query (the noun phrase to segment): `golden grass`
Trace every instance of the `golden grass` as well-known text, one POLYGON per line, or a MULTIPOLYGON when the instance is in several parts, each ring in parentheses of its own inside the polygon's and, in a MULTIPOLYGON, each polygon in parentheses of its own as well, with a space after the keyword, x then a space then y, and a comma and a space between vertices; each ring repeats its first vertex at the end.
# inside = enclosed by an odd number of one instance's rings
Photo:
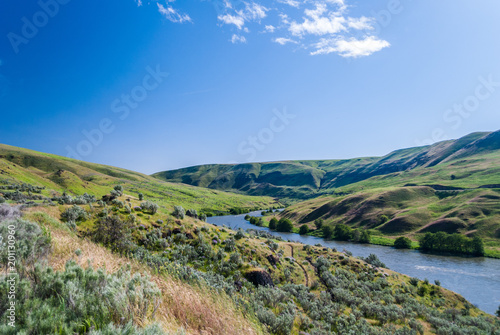
MULTIPOLYGON (((88 240, 80 238, 64 229, 49 225, 52 236, 52 251, 48 261, 49 265, 57 271, 63 270, 67 261, 71 259, 84 268, 90 263, 93 268, 102 268, 111 273, 115 272, 125 265, 130 265, 132 273, 148 274, 152 281, 156 283, 162 293, 162 301, 156 316, 156 321, 160 323, 165 331, 170 332, 183 328, 187 334, 261 334, 262 332, 256 324, 244 318, 243 314, 237 310, 230 298, 224 295, 218 295, 205 289, 189 285, 167 276, 155 274, 147 267, 136 261, 125 258, 111 252, 107 249, 88 240), (76 256, 75 252, 79 248, 81 252, 80 256, 76 256)), ((42 211, 54 217, 59 214, 57 208, 53 211, 51 207, 45 207, 42 211)), ((43 208, 32 208, 27 211, 27 216, 34 216, 43 208)))

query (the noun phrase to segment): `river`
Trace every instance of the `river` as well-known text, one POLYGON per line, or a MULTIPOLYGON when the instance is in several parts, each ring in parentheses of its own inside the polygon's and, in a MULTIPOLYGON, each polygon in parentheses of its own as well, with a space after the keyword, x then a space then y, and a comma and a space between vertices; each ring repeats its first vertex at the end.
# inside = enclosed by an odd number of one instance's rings
MULTIPOLYGON (((480 257, 476 258, 453 257, 427 254, 414 250, 400 250, 384 246, 325 240, 321 238, 290 233, 283 233, 272 231, 267 228, 252 225, 244 220, 245 214, 240 215, 208 217, 206 222, 220 226, 225 225, 233 229, 257 229, 267 231, 273 235, 280 236, 284 239, 311 245, 320 244, 327 247, 335 248, 339 251, 345 249, 352 252, 354 256, 367 256, 371 253, 376 254, 381 261, 385 263, 388 268, 394 271, 418 278, 422 280, 427 278, 432 283, 436 280, 440 281, 442 287, 458 293, 482 310, 493 315, 500 304, 500 260, 480 257)), ((261 216, 260 212, 252 212, 251 216, 261 216)))

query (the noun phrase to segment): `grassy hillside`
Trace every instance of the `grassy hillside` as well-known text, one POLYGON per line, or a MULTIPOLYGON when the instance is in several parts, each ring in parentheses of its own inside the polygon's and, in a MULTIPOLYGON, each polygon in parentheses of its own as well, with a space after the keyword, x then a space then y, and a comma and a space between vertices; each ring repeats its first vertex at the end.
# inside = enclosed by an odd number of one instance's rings
POLYGON ((400 236, 406 236, 416 241, 426 232, 460 233, 470 237, 478 236, 484 239, 488 255, 500 257, 500 131, 490 133, 474 133, 457 140, 440 142, 430 146, 398 150, 383 157, 324 161, 301 161, 239 165, 205 166, 160 173, 154 176, 167 180, 188 183, 203 180, 203 185, 212 188, 230 190, 241 193, 252 194, 272 195, 294 204, 281 215, 292 220, 296 226, 306 224, 313 230, 315 220, 321 219, 328 225, 345 224, 353 228, 369 229, 375 237, 374 242, 391 245, 393 240, 400 236))
MULTIPOLYGON (((111 205, 99 204, 79 206, 86 214, 75 226, 61 219, 67 211, 76 211, 76 207, 43 205, 24 207, 22 214, 14 206, 3 204, 0 208, 0 236, 7 238, 7 226, 15 225, 19 249, 30 240, 28 252, 18 254, 19 289, 16 328, 0 325, 1 334, 29 333, 162 335, 167 334, 297 334, 305 332, 312 334, 410 334, 493 333, 500 325, 499 320, 480 311, 460 296, 428 281, 422 281, 388 270, 375 256, 364 260, 320 246, 314 247, 275 239, 264 232, 236 232, 224 227, 215 227, 193 218, 179 218, 163 213, 152 214, 142 209, 133 210, 134 221, 127 212, 111 205)), ((5 318, 8 301, 6 288, 0 291, 0 317, 5 318)), ((1 278, 6 272, 0 267, 1 278)), ((133 208, 139 203, 132 199, 133 208)))
POLYGON ((308 199, 322 195, 350 192, 368 187, 373 188, 378 187, 400 185, 411 183, 422 185, 426 183, 467 188, 473 188, 491 184, 500 183, 498 177, 500 170, 500 131, 492 133, 474 133, 457 140, 440 142, 429 146, 398 150, 383 157, 360 158, 343 160, 299 161, 229 165, 207 165, 157 173, 152 176, 163 180, 253 195, 266 195, 283 198, 293 201, 308 199), (368 180, 371 182, 361 183, 368 180))
POLYGON ((142 192, 146 198, 157 202, 166 211, 170 211, 174 205, 180 205, 186 208, 209 211, 227 211, 231 208, 264 208, 278 206, 277 202, 271 197, 252 197, 186 185, 181 185, 162 181, 143 174, 114 167, 84 162, 62 157, 9 146, 0 144, 0 183, 4 191, 0 188, 0 193, 8 191, 8 185, 25 183, 44 187, 41 194, 49 198, 66 192, 75 195, 81 195, 85 193, 94 194, 99 198, 105 195, 116 185, 123 185, 126 194, 135 199, 142 192))

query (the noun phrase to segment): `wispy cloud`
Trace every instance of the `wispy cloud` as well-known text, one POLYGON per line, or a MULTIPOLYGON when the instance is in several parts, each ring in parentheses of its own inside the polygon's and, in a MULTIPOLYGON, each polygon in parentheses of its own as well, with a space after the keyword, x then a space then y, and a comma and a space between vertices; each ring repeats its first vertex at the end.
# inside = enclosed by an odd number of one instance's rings
POLYGON ((315 45, 316 50, 310 53, 313 55, 336 53, 343 57, 351 58, 355 58, 364 56, 368 56, 387 47, 391 46, 387 41, 381 40, 375 37, 371 36, 363 39, 358 39, 354 38, 346 39, 341 38, 335 39, 323 39, 315 45))
POLYGON ((233 44, 240 43, 246 43, 246 38, 244 36, 233 34, 231 40, 231 41, 233 44))
POLYGON ((292 43, 296 44, 299 43, 291 39, 287 38, 279 37, 281 38, 275 38, 274 41, 275 42, 279 44, 284 45, 288 43, 292 43))
POLYGON ((193 22, 188 14, 182 14, 172 7, 168 5, 164 6, 162 4, 158 3, 157 2, 158 10, 166 19, 175 23, 193 22))

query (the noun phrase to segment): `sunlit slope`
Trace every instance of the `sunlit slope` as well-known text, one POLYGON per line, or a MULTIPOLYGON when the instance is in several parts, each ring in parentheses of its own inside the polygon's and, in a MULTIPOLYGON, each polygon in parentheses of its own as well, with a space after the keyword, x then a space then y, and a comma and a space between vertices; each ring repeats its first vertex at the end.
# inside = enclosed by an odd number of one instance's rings
POLYGON ((274 199, 267 197, 253 197, 224 192, 186 185, 181 185, 162 181, 143 174, 115 167, 85 162, 63 157, 0 144, 0 180, 6 183, 27 183, 45 187, 44 194, 48 196, 58 193, 67 192, 80 195, 86 192, 100 196, 107 194, 113 186, 120 184, 124 186, 126 193, 135 196, 142 192, 148 199, 153 200, 166 207, 181 205, 187 208, 221 210, 226 210, 233 207, 264 208, 274 204, 274 199))
POLYGON ((158 179, 253 195, 267 195, 295 200, 312 198, 322 195, 357 191, 367 188, 374 188, 398 185, 403 186, 408 183, 421 185, 432 184, 464 188, 473 188, 500 183, 500 150, 500 131, 490 133, 474 133, 456 140, 444 141, 428 146, 397 150, 383 157, 373 157, 342 160, 294 161, 264 163, 254 163, 231 165, 207 165, 157 173, 152 175, 158 179))

